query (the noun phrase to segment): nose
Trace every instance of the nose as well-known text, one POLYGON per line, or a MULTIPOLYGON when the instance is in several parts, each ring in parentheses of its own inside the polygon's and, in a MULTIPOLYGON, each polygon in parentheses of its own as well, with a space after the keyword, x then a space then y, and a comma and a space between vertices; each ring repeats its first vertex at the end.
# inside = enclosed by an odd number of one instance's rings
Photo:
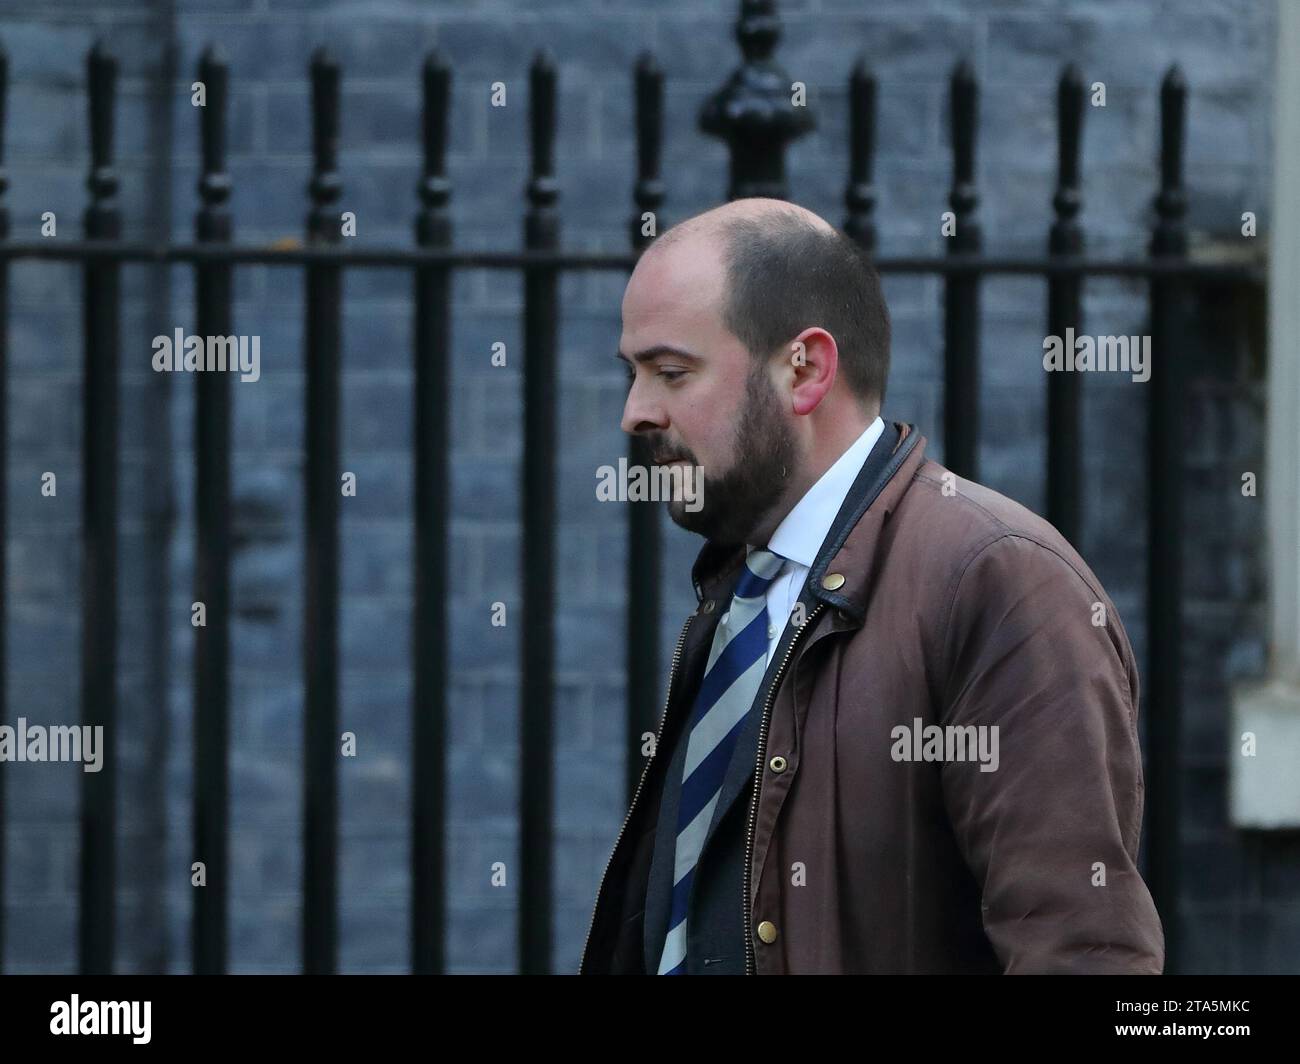
POLYGON ((621 429, 628 434, 642 434, 666 429, 668 422, 662 406, 645 398, 645 390, 639 388, 639 383, 635 380, 630 389, 625 405, 621 422, 621 429))

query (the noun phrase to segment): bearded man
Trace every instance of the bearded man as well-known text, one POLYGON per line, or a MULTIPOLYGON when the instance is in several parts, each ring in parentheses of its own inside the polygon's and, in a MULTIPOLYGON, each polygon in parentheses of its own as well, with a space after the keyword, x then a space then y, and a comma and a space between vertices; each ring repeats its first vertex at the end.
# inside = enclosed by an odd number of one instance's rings
POLYGON ((1143 802, 1136 662, 1117 611, 1088 565, 1052 526, 1022 506, 934 462, 915 426, 881 418, 890 354, 890 320, 876 271, 848 238, 815 214, 778 200, 742 199, 687 220, 665 233, 642 254, 625 292, 619 356, 630 368, 622 428, 647 438, 656 463, 686 462, 702 470, 702 506, 670 501, 673 521, 706 538, 692 573, 698 604, 679 637, 657 741, 601 882, 579 970, 593 974, 978 973, 1161 973, 1165 953, 1160 919, 1136 866, 1143 802))

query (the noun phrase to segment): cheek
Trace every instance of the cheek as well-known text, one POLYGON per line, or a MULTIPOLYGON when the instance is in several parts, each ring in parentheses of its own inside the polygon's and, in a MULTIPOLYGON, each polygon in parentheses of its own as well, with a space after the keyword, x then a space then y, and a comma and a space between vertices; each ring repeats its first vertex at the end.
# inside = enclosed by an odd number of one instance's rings
POLYGON ((678 402, 671 411, 670 415, 677 440, 697 458, 702 460, 702 454, 709 451, 712 446, 712 430, 705 412, 697 402, 678 402))
POLYGON ((675 437, 693 455, 696 462, 707 469, 711 467, 724 468, 729 462, 735 439, 734 427, 739 408, 736 394, 723 389, 704 396, 695 391, 689 396, 676 397, 669 409, 670 420, 675 430, 675 437))
POLYGON ((711 470, 715 472, 726 467, 730 460, 730 451, 732 442, 726 434, 719 431, 717 421, 710 424, 701 424, 697 430, 696 435, 687 442, 697 463, 707 471, 711 470))

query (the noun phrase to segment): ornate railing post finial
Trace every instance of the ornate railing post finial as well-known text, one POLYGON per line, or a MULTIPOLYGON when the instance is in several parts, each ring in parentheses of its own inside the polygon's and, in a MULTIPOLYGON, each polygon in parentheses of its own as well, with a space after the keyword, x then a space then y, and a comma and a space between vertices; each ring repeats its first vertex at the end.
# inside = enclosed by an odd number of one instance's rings
POLYGON ((743 0, 735 33, 745 59, 725 85, 706 100, 698 116, 701 131, 725 140, 731 153, 729 200, 758 196, 787 199, 784 156, 786 144, 814 129, 816 122, 805 102, 795 103, 792 80, 771 57, 781 32, 775 0, 743 0))

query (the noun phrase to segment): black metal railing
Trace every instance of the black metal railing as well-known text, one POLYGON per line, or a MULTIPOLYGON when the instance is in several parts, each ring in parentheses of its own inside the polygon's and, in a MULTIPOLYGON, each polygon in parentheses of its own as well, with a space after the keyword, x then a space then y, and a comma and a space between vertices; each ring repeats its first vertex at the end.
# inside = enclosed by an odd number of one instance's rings
MULTIPOLYGON (((454 249, 445 171, 451 64, 439 51, 423 67, 423 175, 416 182, 415 246, 353 249, 339 246, 339 64, 323 49, 311 59, 314 170, 304 244, 274 248, 234 244, 226 166, 227 63, 214 48, 203 53, 197 72, 206 89, 194 244, 122 241, 113 153, 115 62, 98 43, 87 60, 91 143, 90 198, 83 241, 9 241, 4 169, 0 168, 0 401, 5 397, 9 262, 61 259, 83 264, 85 475, 82 723, 105 726, 104 770, 83 776, 80 970, 107 973, 113 967, 119 271, 124 262, 193 264, 199 336, 234 333, 233 268, 251 264, 304 268, 306 291, 303 971, 333 972, 338 961, 339 397, 343 274, 352 268, 409 267, 414 275, 414 498, 411 968, 419 973, 444 969, 450 282, 454 270, 476 268, 523 271, 524 305, 520 971, 548 972, 552 942, 552 761, 558 280, 562 270, 630 271, 655 230, 647 225, 666 199, 659 164, 664 76, 648 54, 634 68, 637 168, 627 254, 579 253, 562 249, 555 173, 556 66, 543 50, 530 68, 532 174, 527 184, 522 252, 454 249)), ((873 185, 877 85, 864 58, 850 77, 850 164, 843 229, 872 254, 880 272, 935 275, 944 278, 944 463, 963 477, 976 475, 979 442, 979 312, 981 279, 1016 274, 1047 279, 1047 328, 1057 336, 1078 325, 1085 277, 1114 276, 1149 280, 1154 366, 1150 395, 1149 652, 1145 674, 1148 731, 1148 872, 1177 970, 1181 360, 1170 341, 1180 288, 1194 281, 1262 284, 1262 264, 1189 262, 1184 224, 1183 149, 1187 86, 1176 69, 1161 86, 1161 181, 1155 201, 1158 220, 1148 257, 1089 259, 1079 221, 1083 79, 1068 66, 1059 84, 1059 183, 1043 256, 984 254, 975 213, 978 88, 972 67, 960 63, 951 79, 953 178, 950 203, 956 227, 946 255, 877 257, 873 185)), ((207 625, 194 629, 194 845, 208 865, 207 889, 195 892, 191 950, 195 972, 227 969, 231 533, 230 394, 225 374, 196 374, 196 598, 207 605, 207 625)), ((733 155, 729 195, 785 196, 784 145, 813 126, 810 112, 791 110, 788 81, 770 57, 779 35, 773 0, 744 0, 738 31, 742 70, 701 108, 701 128, 728 141, 733 155)), ((627 784, 630 796, 645 767, 637 752, 641 733, 655 730, 660 563, 657 509, 629 510, 627 784)), ((1073 373, 1050 374, 1047 413, 1047 515, 1072 541, 1081 523, 1079 380, 1073 373)), ((6 64, 0 53, 0 167, 2 167, 6 64)), ((630 460, 650 460, 638 438, 630 441, 630 460)), ((4 457, 4 404, 0 402, 0 460, 4 457)), ((0 582, 0 636, 7 606, 0 582)))

